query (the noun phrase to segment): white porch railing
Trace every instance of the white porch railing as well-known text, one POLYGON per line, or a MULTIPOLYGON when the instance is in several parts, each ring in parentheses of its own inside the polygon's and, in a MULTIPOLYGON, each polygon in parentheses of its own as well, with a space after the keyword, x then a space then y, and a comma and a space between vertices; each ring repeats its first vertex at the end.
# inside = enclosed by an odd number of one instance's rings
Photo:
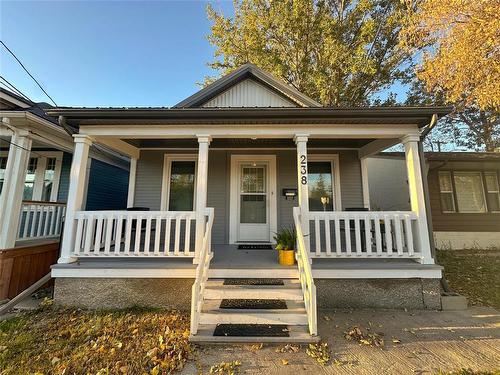
POLYGON ((305 307, 307 314, 309 331, 311 335, 317 335, 317 318, 316 295, 316 288, 312 274, 311 264, 305 243, 301 223, 301 213, 299 207, 293 207, 293 213, 297 237, 297 248, 296 257, 298 266, 299 276, 304 298, 305 307))
POLYGON ((208 221, 207 221, 199 256, 199 263, 196 270, 196 278, 192 288, 191 311, 191 315, 190 330, 192 335, 196 334, 198 330, 199 320, 203 303, 203 295, 208 277, 210 262, 213 256, 211 249, 211 235, 214 216, 214 208, 207 208, 208 221))
POLYGON ((418 246, 418 234, 417 215, 413 212, 398 211, 384 212, 367 212, 361 211, 357 212, 339 211, 337 212, 310 212, 308 216, 310 225, 310 256, 316 258, 421 258, 421 250, 418 246))
POLYGON ((108 256, 123 257, 195 257, 195 234, 196 212, 174 211, 80 211, 75 213, 75 222, 76 230, 73 257, 104 257, 108 256))
POLYGON ((66 204, 57 202, 23 201, 20 214, 17 239, 18 241, 59 237, 62 230, 62 225, 66 210, 66 204))

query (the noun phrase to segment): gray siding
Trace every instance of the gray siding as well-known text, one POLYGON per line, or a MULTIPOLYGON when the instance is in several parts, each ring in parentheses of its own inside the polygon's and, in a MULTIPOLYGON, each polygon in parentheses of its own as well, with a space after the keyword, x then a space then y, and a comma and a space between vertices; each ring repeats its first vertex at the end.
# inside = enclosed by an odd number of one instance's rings
MULTIPOLYGON (((209 153, 208 192, 207 203, 209 207, 215 207, 215 218, 212 236, 214 244, 229 243, 229 218, 230 162, 232 154, 276 154, 277 170, 277 208, 278 228, 293 226, 292 208, 297 205, 297 200, 286 200, 281 194, 283 188, 297 188, 296 161, 296 150, 229 151, 211 149, 209 153)), ((153 210, 160 210, 164 154, 168 151, 142 150, 137 165, 137 176, 135 196, 135 206, 147 207, 153 210)), ((332 153, 339 154, 342 204, 342 208, 355 207, 363 207, 362 187, 360 163, 355 150, 332 151, 332 153)), ((188 151, 184 153, 196 153, 196 151, 188 151)), ((321 150, 322 155, 328 153, 321 150)), ((180 154, 176 150, 174 154, 180 154)))

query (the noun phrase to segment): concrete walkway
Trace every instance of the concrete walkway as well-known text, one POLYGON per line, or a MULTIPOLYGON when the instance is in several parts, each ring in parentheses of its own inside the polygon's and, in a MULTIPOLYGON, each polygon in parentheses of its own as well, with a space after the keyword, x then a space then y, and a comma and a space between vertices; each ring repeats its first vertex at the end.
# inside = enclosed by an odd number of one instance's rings
MULTIPOLYGON (((198 364, 206 374, 212 365, 222 362, 241 361, 240 372, 244 374, 430 374, 467 368, 475 370, 500 370, 500 313, 492 308, 482 308, 476 307, 465 311, 451 312, 429 311, 360 310, 346 311, 323 310, 318 313, 319 332, 323 340, 329 343, 333 360, 326 366, 321 366, 305 354, 305 345, 296 353, 281 353, 276 351, 280 346, 265 345, 262 349, 256 349, 248 345, 219 346, 209 345, 200 346, 198 364), (371 347, 344 339, 344 332, 356 325, 384 334, 385 344, 383 348, 371 347), (282 360, 288 361, 288 365, 283 364, 282 360)), ((184 370, 182 374, 193 374, 198 372, 195 364, 191 362, 184 370)))

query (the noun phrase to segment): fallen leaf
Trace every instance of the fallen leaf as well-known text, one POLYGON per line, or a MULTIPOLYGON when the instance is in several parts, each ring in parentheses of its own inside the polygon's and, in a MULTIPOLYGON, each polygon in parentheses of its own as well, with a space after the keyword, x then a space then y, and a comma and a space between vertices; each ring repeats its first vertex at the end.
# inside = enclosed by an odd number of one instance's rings
POLYGON ((288 365, 289 363, 289 361, 285 359, 281 359, 281 363, 284 365, 288 365))

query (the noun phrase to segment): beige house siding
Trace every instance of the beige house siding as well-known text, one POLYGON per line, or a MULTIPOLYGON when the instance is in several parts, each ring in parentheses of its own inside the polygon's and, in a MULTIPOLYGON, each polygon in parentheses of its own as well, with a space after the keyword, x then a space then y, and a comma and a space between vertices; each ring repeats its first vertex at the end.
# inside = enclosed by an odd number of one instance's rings
MULTIPOLYGON (((230 163, 232 154, 261 154, 276 155, 277 165, 277 228, 293 225, 292 208, 297 205, 297 200, 286 200, 281 193, 283 188, 297 188, 296 161, 296 150, 248 150, 240 151, 211 149, 209 153, 208 188, 207 206, 215 208, 215 217, 212 238, 214 244, 223 244, 229 242, 229 219, 230 163)), ((146 207, 152 210, 160 210, 164 154, 169 153, 178 154, 183 153, 196 154, 197 150, 184 151, 142 150, 137 165, 135 200, 135 207, 146 207)), ((324 154, 339 154, 342 209, 348 208, 363 207, 363 199, 360 163, 355 150, 323 151, 310 150, 311 154, 317 153, 324 154)))

